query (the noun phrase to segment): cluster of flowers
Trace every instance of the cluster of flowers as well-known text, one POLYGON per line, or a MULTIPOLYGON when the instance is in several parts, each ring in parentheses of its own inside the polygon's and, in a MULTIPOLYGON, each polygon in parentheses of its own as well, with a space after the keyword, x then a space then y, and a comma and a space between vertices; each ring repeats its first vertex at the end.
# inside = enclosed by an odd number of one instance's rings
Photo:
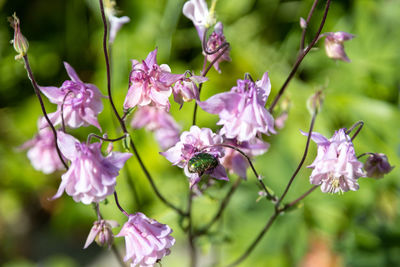
MULTIPOLYGON (((270 145, 262 139, 262 135, 277 134, 275 127, 281 128, 265 106, 271 91, 271 83, 266 71, 260 80, 254 81, 248 74, 227 92, 217 94, 204 101, 199 100, 199 86, 207 81, 204 73, 200 76, 193 75, 189 72, 182 74, 172 74, 169 65, 157 63, 157 48, 142 61, 132 60, 132 68, 129 78, 129 87, 123 107, 126 115, 136 108, 131 124, 132 128, 144 128, 155 133, 156 138, 164 152, 159 152, 172 164, 184 169, 184 173, 189 179, 189 185, 192 190, 197 188, 204 174, 219 180, 228 180, 227 170, 245 179, 249 163, 243 155, 230 147, 236 147, 250 158, 265 153, 270 145), (217 125, 221 126, 218 133, 194 125, 187 131, 180 133, 181 128, 169 113, 170 105, 169 99, 171 95, 178 104, 194 100, 204 111, 220 116, 217 125)), ((133 154, 108 151, 104 156, 101 150, 102 142, 90 143, 90 139, 86 142, 81 142, 65 132, 65 127, 75 128, 92 125, 102 131, 97 117, 103 109, 102 99, 106 98, 95 85, 82 82, 75 71, 68 63, 63 63, 70 78, 59 87, 39 87, 42 93, 53 103, 57 105, 57 111, 47 115, 54 126, 62 126, 57 132, 57 141, 45 118, 39 119, 39 133, 35 138, 25 143, 22 147, 28 149, 28 156, 35 169, 48 173, 63 169, 62 160, 71 162, 68 169, 61 177, 62 181, 54 198, 60 197, 64 191, 76 201, 86 204, 98 203, 114 193, 119 171, 133 154), (62 155, 62 159, 58 155, 55 143, 57 143, 62 155)), ((384 154, 371 154, 364 165, 357 159, 352 141, 346 129, 338 129, 330 140, 318 133, 311 133, 311 138, 318 146, 317 159, 308 167, 313 169, 310 178, 311 184, 320 185, 322 192, 334 193, 359 190, 358 178, 366 176, 373 177, 380 177, 392 169, 384 154)), ((148 218, 141 212, 129 215, 118 236, 126 237, 126 252, 125 261, 130 261, 132 266, 151 266, 168 254, 175 241, 168 226, 148 218)), ((214 14, 215 0, 210 10, 204 0, 189 0, 183 7, 183 14, 193 21, 202 43, 204 56, 211 62, 217 71, 221 72, 219 62, 230 60, 229 49, 219 49, 227 44, 223 32, 222 22, 216 22, 214 14), (214 30, 207 40, 207 30, 214 25, 214 30)), ((343 42, 354 37, 344 32, 324 33, 326 52, 330 58, 349 61, 344 51, 343 42)), ((84 248, 95 240, 98 244, 111 246, 113 239, 111 228, 117 226, 116 222, 99 219, 94 224, 84 248)), ((108 2, 106 13, 111 26, 109 42, 113 42, 117 32, 123 24, 129 21, 128 17, 116 18, 112 2, 108 2)), ((19 21, 14 21, 14 27, 16 32, 14 42, 18 53, 24 56, 26 45, 19 28, 19 21)))

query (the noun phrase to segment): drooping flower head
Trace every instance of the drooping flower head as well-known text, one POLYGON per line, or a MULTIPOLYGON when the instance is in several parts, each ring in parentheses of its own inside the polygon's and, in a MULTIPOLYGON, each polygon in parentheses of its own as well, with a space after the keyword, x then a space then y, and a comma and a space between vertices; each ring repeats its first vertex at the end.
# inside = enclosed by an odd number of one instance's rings
POLYGON ((347 56, 345 52, 343 43, 354 38, 354 35, 344 32, 329 32, 322 35, 326 37, 325 40, 325 50, 328 57, 336 60, 340 60, 348 62, 350 62, 350 60, 347 56))
POLYGON ((128 222, 125 223, 117 237, 125 237, 126 251, 126 256, 124 257, 124 261, 129 261, 132 267, 138 266, 143 267, 148 267, 153 266, 165 256, 170 255, 170 248, 175 244, 175 239, 171 236, 172 230, 168 225, 162 224, 153 219, 150 219, 141 212, 129 215, 128 222))
POLYGON ((181 80, 177 81, 173 87, 173 93, 175 102, 176 102, 181 105, 180 108, 182 108, 184 102, 189 102, 194 99, 199 101, 199 90, 197 84, 199 84, 204 82, 208 80, 206 77, 200 76, 190 76, 190 77, 179 79, 181 80))
POLYGON ((61 161, 58 155, 55 144, 54 135, 50 128, 45 128, 41 130, 40 129, 38 134, 32 139, 24 143, 20 148, 25 149, 29 149, 27 155, 31 162, 33 166, 36 170, 41 171, 46 174, 50 174, 57 170, 63 170, 64 166, 61 161))
POLYGON ((206 30, 216 23, 215 14, 214 15, 215 3, 217 1, 213 1, 211 11, 208 10, 207 4, 205 0, 189 0, 184 4, 183 9, 183 14, 192 21, 197 30, 200 40, 203 40, 203 37, 206 30))
MULTIPOLYGON (((223 24, 219 21, 215 26, 213 32, 209 38, 206 46, 208 51, 216 51, 216 49, 220 47, 227 42, 223 33, 223 24)), ((231 61, 231 59, 229 55, 230 49, 229 47, 219 58, 213 65, 216 70, 220 73, 221 73, 221 71, 219 67, 219 63, 225 61, 231 61)), ((207 58, 208 61, 211 62, 216 59, 223 50, 221 50, 225 48, 222 48, 222 49, 215 53, 211 54, 212 55, 206 54, 203 50, 203 53, 207 58)))
POLYGON ((239 142, 248 141, 252 139, 261 133, 267 134, 272 133, 276 133, 274 129, 274 120, 272 116, 265 107, 271 88, 270 82, 267 71, 261 80, 254 82, 250 79, 240 80, 237 81, 237 86, 233 87, 231 91, 214 95, 204 102, 199 102, 199 106, 204 110, 210 113, 219 115, 220 119, 216 124, 223 125, 219 133, 229 139, 236 138, 239 142))
POLYGON ((222 143, 222 137, 214 133, 208 128, 200 128, 196 126, 192 126, 189 131, 183 132, 180 137, 180 141, 174 146, 164 152, 159 153, 167 158, 166 159, 179 167, 184 169, 185 174, 190 180, 190 187, 192 187, 200 181, 202 174, 207 174, 217 179, 224 180, 228 180, 224 167, 219 163, 218 159, 224 156, 223 149, 222 147, 212 145, 222 143), (208 166, 210 168, 204 168, 208 166))
POLYGON ((26 38, 22 35, 20 27, 20 21, 18 17, 17 18, 16 13, 14 13, 13 16, 8 19, 12 28, 14 29, 14 37, 12 41, 11 41, 13 45, 15 50, 18 54, 15 58, 15 59, 19 59, 23 57, 27 54, 29 46, 29 44, 26 38))
POLYGON ((145 127, 144 128, 149 131, 155 132, 157 140, 160 145, 162 149, 166 149, 176 144, 179 140, 180 127, 173 118, 165 109, 159 108, 150 105, 148 106, 140 107, 135 113, 131 125, 132 127, 137 129, 145 127))
POLYGON ((105 157, 101 154, 101 143, 98 142, 90 144, 82 143, 70 135, 60 132, 58 138, 58 145, 63 155, 72 162, 66 173, 62 175, 62 181, 57 193, 54 198, 60 197, 64 191, 73 198, 76 202, 80 201, 85 204, 102 201, 109 195, 113 193, 119 171, 132 154, 126 153, 112 152, 105 157))
POLYGON ((115 8, 116 3, 112 0, 107 0, 104 2, 105 8, 105 14, 110 24, 109 39, 109 43, 113 43, 118 32, 123 25, 129 22, 130 22, 130 18, 126 16, 121 17, 117 17, 115 16, 117 12, 115 8))
POLYGON ((170 104, 168 99, 171 94, 171 85, 183 77, 185 75, 172 74, 168 65, 164 64, 158 65, 156 60, 157 50, 156 48, 154 51, 150 52, 146 59, 140 63, 138 60, 132 60, 132 70, 129 78, 130 84, 124 104, 124 110, 138 106, 145 106, 153 103, 154 106, 161 108, 169 109, 170 104))
MULTIPOLYGON (((83 126, 93 125, 101 130, 101 128, 98 122, 97 116, 103 109, 101 98, 104 97, 96 86, 92 84, 83 83, 78 76, 74 69, 65 61, 64 65, 68 74, 71 79, 64 82, 60 88, 54 87, 47 87, 39 86, 40 90, 49 98, 50 102, 58 105, 56 112, 49 114, 48 115, 51 121, 55 125, 62 124, 61 111, 63 108, 63 114, 65 125, 73 128, 77 128, 83 126)), ((40 124, 40 129, 48 126, 47 121, 43 118, 40 124)))
MULTIPOLYGON (((246 172, 249 164, 246 158, 239 152, 229 147, 225 147, 225 156, 220 159, 221 163, 225 168, 229 170, 230 173, 236 173, 240 177, 246 180, 247 178, 246 172)), ((263 154, 268 150, 269 144, 257 138, 255 138, 249 141, 239 142, 235 139, 225 139, 224 144, 230 145, 236 147, 246 154, 250 158, 263 154)))
MULTIPOLYGON (((320 134, 315 132, 311 133, 311 138, 318 146, 318 151, 317 156, 313 163, 307 168, 312 168, 313 170, 310 177, 310 183, 316 185, 321 185, 321 191, 331 193, 346 192, 349 190, 355 191, 359 189, 359 186, 357 180, 360 177, 364 177, 365 175, 362 169, 363 164, 357 159, 351 139, 342 128, 335 132, 332 138, 329 140, 320 134)), ((309 135, 307 133, 301 132, 305 135, 309 135)))
POLYGON ((85 249, 94 241, 100 246, 107 246, 109 249, 113 243, 113 239, 114 239, 111 229, 119 226, 119 225, 116 221, 110 220, 105 220, 101 219, 103 220, 95 221, 94 223, 89 234, 85 243, 84 248, 85 249))
POLYGON ((391 166, 386 155, 382 153, 371 153, 369 157, 367 159, 364 165, 364 169, 367 173, 366 177, 376 178, 378 179, 383 178, 384 174, 386 174, 390 172, 394 167, 391 166))

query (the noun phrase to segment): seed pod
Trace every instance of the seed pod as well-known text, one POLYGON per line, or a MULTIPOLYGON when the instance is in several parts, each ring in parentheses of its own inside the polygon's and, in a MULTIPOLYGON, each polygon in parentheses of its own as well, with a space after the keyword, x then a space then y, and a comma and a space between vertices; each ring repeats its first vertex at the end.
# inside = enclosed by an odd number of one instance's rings
POLYGON ((213 155, 206 153, 199 153, 194 156, 189 160, 188 165, 188 171, 191 173, 199 173, 199 175, 201 175, 205 172, 214 168, 218 165, 218 161, 213 155))

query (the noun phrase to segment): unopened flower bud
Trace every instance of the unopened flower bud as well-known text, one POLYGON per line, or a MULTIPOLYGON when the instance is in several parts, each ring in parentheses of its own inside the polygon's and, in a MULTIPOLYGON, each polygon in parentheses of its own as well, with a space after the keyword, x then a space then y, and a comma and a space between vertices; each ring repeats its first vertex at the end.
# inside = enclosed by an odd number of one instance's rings
POLYGON ((376 178, 382 178, 384 174, 386 174, 390 172, 394 167, 390 166, 388 159, 386 155, 382 153, 374 153, 369 156, 364 165, 364 168, 367 173, 367 177, 376 178))
POLYGON ((322 90, 318 90, 317 92, 310 97, 308 99, 307 103, 307 107, 310 113, 311 114, 318 113, 320 110, 322 106, 324 98, 324 96, 322 92, 322 90))
POLYGON ((300 23, 299 21, 300 26, 302 29, 306 29, 307 28, 307 24, 306 20, 302 17, 300 17, 300 23))
POLYGON ((14 13, 11 19, 11 17, 10 16, 9 21, 11 26, 14 30, 14 37, 12 41, 15 50, 18 54, 15 58, 15 59, 19 59, 25 56, 26 55, 28 50, 29 44, 27 40, 22 34, 20 28, 20 23, 19 19, 16 15, 16 13, 14 13))
POLYGON ((107 246, 110 248, 113 242, 114 237, 112 232, 111 229, 120 225, 116 221, 108 220, 98 220, 100 221, 95 221, 86 241, 84 248, 85 249, 94 241, 100 246, 107 246))
POLYGON ((344 50, 344 47, 343 42, 354 38, 354 35, 344 32, 331 32, 323 34, 323 36, 326 36, 325 43, 325 47, 326 53, 328 57, 337 60, 341 60, 343 61, 350 62, 350 60, 347 56, 344 50))

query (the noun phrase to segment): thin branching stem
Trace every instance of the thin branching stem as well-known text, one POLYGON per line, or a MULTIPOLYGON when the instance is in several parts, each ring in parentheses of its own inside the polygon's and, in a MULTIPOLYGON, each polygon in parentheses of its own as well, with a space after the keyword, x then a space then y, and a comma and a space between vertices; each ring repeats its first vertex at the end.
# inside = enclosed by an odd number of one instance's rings
POLYGON ((115 202, 117 206, 122 213, 128 217, 129 217, 129 214, 124 210, 120 204, 118 198, 117 193, 115 190, 114 193, 115 202))
POLYGON ((88 145, 90 143, 92 138, 96 138, 103 141, 110 142, 115 142, 123 139, 126 138, 127 135, 126 134, 120 137, 113 139, 103 137, 93 133, 92 133, 88 135, 87 141, 88 145))
POLYGON ((58 155, 62 163, 67 170, 68 170, 68 166, 64 160, 61 152, 58 146, 57 139, 57 132, 53 124, 49 118, 44 104, 42 99, 38 85, 35 79, 29 63, 28 57, 26 54, 24 57, 23 55, 24 64, 28 74, 28 76, 31 82, 34 89, 36 95, 38 99, 44 116, 46 121, 50 127, 53 133, 54 137, 55 147, 58 155))
POLYGON ((308 153, 309 146, 311 139, 312 131, 314 127, 315 121, 317 114, 318 113, 314 112, 312 118, 308 133, 305 149, 302 157, 301 160, 292 176, 289 181, 284 191, 284 192, 275 205, 276 209, 279 209, 279 206, 285 197, 294 180, 301 168, 304 163, 305 160, 308 153))
POLYGON ((351 138, 351 141, 353 141, 362 129, 364 124, 364 122, 363 121, 359 121, 357 122, 350 127, 351 128, 347 130, 346 133, 348 135, 356 128, 357 128, 356 132, 354 134, 351 138))
MULTIPOLYGON (((102 20, 104 28, 103 43, 103 50, 105 58, 107 75, 107 87, 108 97, 113 110, 115 115, 119 122, 122 129, 125 134, 129 134, 123 119, 119 114, 114 104, 111 91, 111 78, 110 63, 108 55, 107 42, 107 36, 108 28, 104 9, 103 0, 99 0, 102 20)), ((183 216, 188 216, 185 212, 171 203, 164 197, 161 194, 156 186, 152 177, 145 166, 131 138, 130 140, 130 145, 145 175, 159 199, 166 205, 174 210, 183 216)))
POLYGON ((305 37, 308 26, 312 16, 319 1, 320 0, 315 0, 310 10, 306 20, 306 26, 302 31, 301 39, 300 44, 300 54, 303 50, 304 52, 305 41, 305 37))
POLYGON ((294 65, 293 66, 291 71, 289 75, 280 89, 278 93, 275 97, 270 107, 269 108, 269 112, 272 113, 274 108, 283 94, 292 78, 293 78, 297 70, 304 58, 312 48, 319 39, 320 35, 321 32, 326 20, 330 5, 331 1, 332 0, 327 0, 323 17, 320 24, 319 28, 312 41, 311 42, 304 51, 305 52, 300 52, 294 65))
POLYGON ((262 178, 258 173, 255 168, 251 160, 247 154, 237 147, 227 144, 215 144, 212 146, 221 146, 229 148, 234 150, 240 153, 248 162, 255 176, 261 185, 262 189, 265 191, 267 198, 268 199, 273 201, 277 201, 277 200, 276 196, 272 193, 270 191, 267 187, 262 180, 262 178))

